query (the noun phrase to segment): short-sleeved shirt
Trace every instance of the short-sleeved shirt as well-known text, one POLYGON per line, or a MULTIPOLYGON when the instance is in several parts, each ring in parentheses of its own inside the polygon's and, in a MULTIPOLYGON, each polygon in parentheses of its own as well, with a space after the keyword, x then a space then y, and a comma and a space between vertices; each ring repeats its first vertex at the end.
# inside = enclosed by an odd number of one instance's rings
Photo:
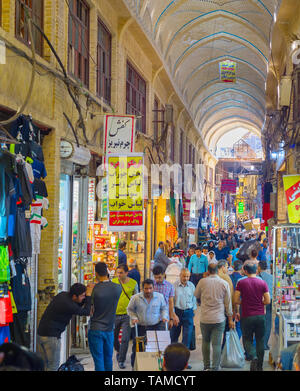
POLYGON ((262 303, 264 293, 269 292, 268 286, 266 282, 259 278, 253 277, 254 278, 249 277, 243 278, 238 281, 236 286, 236 290, 240 292, 242 298, 241 303, 241 317, 243 318, 252 316, 265 315, 265 310, 263 302, 262 303))
POLYGON ((44 178, 47 176, 47 172, 44 163, 36 159, 33 159, 32 167, 33 173, 35 178, 40 179, 40 178, 44 178))
POLYGON ((228 255, 228 251, 226 247, 225 247, 220 250, 219 249, 217 246, 214 250, 216 258, 218 261, 223 259, 227 260, 229 253, 228 255))
POLYGON ((170 298, 175 296, 175 292, 174 287, 171 283, 165 280, 164 280, 162 284, 157 284, 154 280, 154 291, 162 294, 164 297, 167 305, 169 305, 169 300, 170 298))
POLYGON ((190 261, 188 267, 188 268, 191 273, 198 274, 205 273, 208 269, 208 260, 206 256, 202 254, 201 255, 199 258, 196 254, 193 254, 190 259, 190 261))

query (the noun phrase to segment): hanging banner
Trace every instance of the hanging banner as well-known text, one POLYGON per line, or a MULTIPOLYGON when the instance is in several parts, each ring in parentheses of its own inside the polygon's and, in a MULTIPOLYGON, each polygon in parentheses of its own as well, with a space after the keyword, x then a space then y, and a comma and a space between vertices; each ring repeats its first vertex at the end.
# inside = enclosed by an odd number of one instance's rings
POLYGON ((143 174, 144 154, 140 153, 134 153, 125 155, 115 154, 107 155, 108 169, 108 231, 117 232, 134 232, 144 230, 144 223, 143 174))
MULTIPOLYGON (((105 137, 104 142, 104 155, 115 153, 125 154, 134 152, 135 135, 136 125, 136 120, 135 116, 129 115, 116 115, 110 114, 104 116, 105 137)), ((106 162, 105 158, 103 162, 106 162)))
POLYGON ((221 183, 221 193, 227 193, 236 194, 237 181, 236 180, 228 179, 223 179, 221 183))
POLYGON ((219 63, 220 75, 220 79, 222 82, 231 83, 236 83, 236 62, 235 62, 227 60, 219 63))
POLYGON ((283 180, 284 188, 286 196, 288 211, 289 223, 293 224, 297 224, 300 223, 300 175, 286 175, 288 176, 283 176, 283 180))
POLYGON ((183 197, 183 202, 182 200, 183 206, 183 218, 184 222, 188 223, 190 219, 190 215, 191 199, 191 194, 184 194, 183 197))

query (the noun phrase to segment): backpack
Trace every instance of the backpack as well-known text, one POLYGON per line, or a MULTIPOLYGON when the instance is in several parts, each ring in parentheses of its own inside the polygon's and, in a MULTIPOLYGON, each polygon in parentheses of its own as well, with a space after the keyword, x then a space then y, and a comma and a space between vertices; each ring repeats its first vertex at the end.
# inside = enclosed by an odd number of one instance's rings
POLYGON ((75 355, 73 355, 69 357, 67 361, 58 368, 58 371, 84 371, 84 368, 80 361, 77 359, 75 355))

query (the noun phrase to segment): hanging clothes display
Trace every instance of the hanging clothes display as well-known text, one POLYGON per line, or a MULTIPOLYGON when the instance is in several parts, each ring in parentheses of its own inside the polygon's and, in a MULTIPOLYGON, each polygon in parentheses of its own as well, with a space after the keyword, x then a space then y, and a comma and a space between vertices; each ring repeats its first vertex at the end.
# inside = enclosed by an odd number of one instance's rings
POLYGON ((42 212, 50 206, 47 198, 48 194, 45 182, 43 180, 47 175, 42 147, 39 143, 39 129, 34 125, 30 116, 21 115, 17 120, 12 123, 9 133, 17 140, 19 144, 0 144, 0 344, 11 341, 29 347, 29 339, 26 333, 29 312, 32 308, 31 287, 27 269, 28 259, 35 255, 40 253, 41 229, 46 228, 48 224, 42 212))

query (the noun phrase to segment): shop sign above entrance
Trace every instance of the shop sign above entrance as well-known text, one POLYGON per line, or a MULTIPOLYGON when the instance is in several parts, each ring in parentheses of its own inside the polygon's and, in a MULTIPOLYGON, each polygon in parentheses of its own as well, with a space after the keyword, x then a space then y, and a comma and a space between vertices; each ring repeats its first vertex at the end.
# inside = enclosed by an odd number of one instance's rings
POLYGON ((135 116, 131 115, 114 115, 110 114, 104 116, 105 137, 104 140, 104 153, 105 155, 113 153, 125 154, 134 152, 134 151, 136 120, 135 116))
POLYGON ((144 154, 140 153, 130 153, 125 155, 114 154, 107 155, 108 171, 108 231, 117 232, 135 232, 144 230, 144 193, 143 189, 144 185, 143 176, 143 172, 144 154))

